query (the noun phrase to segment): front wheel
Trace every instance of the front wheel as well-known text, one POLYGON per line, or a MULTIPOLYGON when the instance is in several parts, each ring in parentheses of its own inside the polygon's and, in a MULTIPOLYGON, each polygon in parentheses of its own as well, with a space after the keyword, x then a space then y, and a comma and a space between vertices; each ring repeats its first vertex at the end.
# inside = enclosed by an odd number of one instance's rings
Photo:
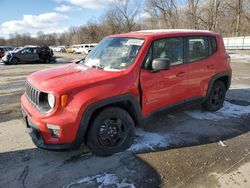
POLYGON ((226 93, 226 89, 225 84, 221 81, 216 81, 213 86, 211 91, 206 101, 204 102, 203 107, 207 110, 213 112, 217 111, 221 108, 222 108, 225 98, 226 93))
POLYGON ((11 64, 15 65, 18 64, 18 59, 14 57, 13 57, 11 61, 11 64))
POLYGON ((87 134, 87 145, 90 150, 97 155, 102 156, 112 155, 112 154, 123 151, 130 147, 133 141, 135 133, 135 125, 133 120, 128 112, 120 108, 116 107, 110 107, 103 110, 99 113, 97 115, 94 119, 87 134))

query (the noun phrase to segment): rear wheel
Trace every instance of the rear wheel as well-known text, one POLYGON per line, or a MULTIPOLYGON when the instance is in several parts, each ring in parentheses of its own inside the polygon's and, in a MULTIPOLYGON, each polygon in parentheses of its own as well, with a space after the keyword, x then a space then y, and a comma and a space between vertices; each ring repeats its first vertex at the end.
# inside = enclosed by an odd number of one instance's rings
POLYGON ((207 99, 203 105, 204 108, 209 111, 214 112, 219 110, 223 105, 225 99, 226 89, 225 84, 221 81, 216 81, 213 86, 208 98, 207 99))
POLYGON ((93 122, 90 126, 90 129, 87 134, 87 145, 91 151, 97 155, 104 156, 110 155, 119 152, 123 151, 130 147, 133 141, 135 132, 135 128, 134 122, 129 113, 121 108, 113 107, 109 107, 98 113, 93 122))
POLYGON ((44 63, 49 64, 51 62, 49 57, 47 57, 44 61, 44 63))

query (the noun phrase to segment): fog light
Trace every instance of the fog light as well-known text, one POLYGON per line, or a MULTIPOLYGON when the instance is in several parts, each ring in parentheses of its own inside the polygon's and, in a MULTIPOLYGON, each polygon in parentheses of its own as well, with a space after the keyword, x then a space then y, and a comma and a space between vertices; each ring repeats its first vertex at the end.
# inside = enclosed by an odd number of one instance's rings
POLYGON ((60 127, 56 125, 48 124, 47 123, 47 128, 48 128, 50 132, 52 137, 58 138, 59 137, 60 127))

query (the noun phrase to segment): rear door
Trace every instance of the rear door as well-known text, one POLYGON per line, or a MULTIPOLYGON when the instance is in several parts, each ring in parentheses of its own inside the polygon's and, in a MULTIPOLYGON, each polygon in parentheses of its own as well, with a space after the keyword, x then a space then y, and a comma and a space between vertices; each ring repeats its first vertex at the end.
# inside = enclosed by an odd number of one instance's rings
POLYGON ((205 96, 207 90, 208 84, 211 78, 215 73, 215 62, 212 55, 211 50, 210 37, 202 36, 198 36, 194 37, 189 37, 187 38, 187 42, 188 50, 187 48, 188 62, 188 70, 189 68, 188 78, 189 92, 187 92, 188 98, 202 97, 205 96))
POLYGON ((142 107, 143 115, 148 115, 154 111, 169 106, 174 105, 177 103, 182 103, 186 98, 185 94, 187 91, 187 68, 185 63, 184 65, 184 40, 181 36, 176 38, 169 38, 157 40, 153 42, 145 60, 144 64, 144 68, 142 68, 140 76, 140 80, 142 93, 142 107), (169 70, 164 70, 156 72, 152 72, 151 65, 153 60, 158 58, 167 58, 171 61, 171 66, 169 70))
POLYGON ((38 49, 37 48, 33 48, 32 50, 31 48, 30 60, 28 61, 38 61, 40 59, 38 53, 38 49))

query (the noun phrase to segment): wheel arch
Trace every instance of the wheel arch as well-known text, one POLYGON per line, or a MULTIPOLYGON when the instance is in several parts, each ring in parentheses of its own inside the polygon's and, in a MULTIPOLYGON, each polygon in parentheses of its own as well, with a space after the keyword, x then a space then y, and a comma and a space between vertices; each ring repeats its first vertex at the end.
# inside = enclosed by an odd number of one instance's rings
POLYGON ((213 76, 209 83, 209 85, 207 91, 206 96, 205 98, 207 99, 210 93, 215 82, 219 80, 220 81, 222 81, 225 85, 227 90, 228 90, 231 84, 231 72, 222 72, 224 73, 220 73, 213 76))
POLYGON ((21 59, 19 57, 15 56, 13 56, 11 60, 15 58, 15 60, 16 58, 18 62, 21 62, 21 59))
POLYGON ((119 107, 127 111, 131 116, 135 123, 135 125, 141 122, 142 119, 141 114, 141 108, 140 103, 137 99, 133 94, 124 94, 126 95, 117 96, 97 102, 88 106, 86 110, 83 113, 77 133, 77 135, 75 141, 76 144, 81 144, 81 143, 86 141, 86 134, 88 130, 90 123, 97 114, 102 110, 108 107, 119 107))

